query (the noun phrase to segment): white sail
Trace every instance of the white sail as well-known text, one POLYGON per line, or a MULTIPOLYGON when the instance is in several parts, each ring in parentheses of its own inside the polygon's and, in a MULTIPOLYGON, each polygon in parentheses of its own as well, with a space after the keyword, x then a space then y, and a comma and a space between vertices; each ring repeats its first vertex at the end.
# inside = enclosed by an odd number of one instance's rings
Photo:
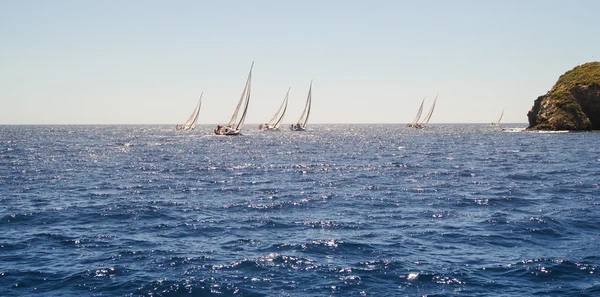
POLYGON ((197 106, 196 113, 195 117, 194 117, 193 121, 192 121, 189 129, 192 130, 194 130, 199 117, 199 113, 201 108, 202 97, 203 93, 202 92, 197 106))
POLYGON ((297 124, 292 126, 292 130, 305 130, 306 126, 310 113, 312 97, 312 79, 309 88, 309 90, 306 102, 305 107, 301 116, 297 123, 297 124))
POLYGON ((198 103, 190 116, 182 126, 187 127, 189 127, 191 124, 198 108, 198 103))
POLYGON ((240 120, 236 126, 235 127, 236 130, 241 132, 241 130, 245 121, 246 116, 248 108, 251 90, 251 73, 253 64, 252 62, 251 70, 248 77, 247 82, 247 89, 246 96, 244 102, 244 107, 242 115, 240 120))
POLYGON ((418 127, 422 128, 426 126, 430 120, 432 115, 435 108, 436 103, 439 93, 435 98, 431 108, 421 123, 417 125, 418 127))
POLYGON ((215 134, 222 135, 239 135, 243 126, 247 112, 250 98, 251 90, 251 85, 252 71, 254 63, 253 61, 252 63, 245 86, 239 101, 233 114, 229 122, 226 126, 218 126, 214 129, 215 134), (239 121, 237 120, 240 110, 243 110, 239 121))
POLYGON ((201 102, 203 93, 202 93, 198 102, 194 110, 190 116, 186 121, 185 123, 181 125, 177 125, 176 128, 178 130, 191 130, 195 129, 198 118, 201 105, 201 102))
POLYGON ((288 90, 281 105, 277 111, 268 123, 261 124, 258 126, 259 130, 279 130, 279 127, 285 115, 285 113, 287 109, 289 94, 291 88, 288 88, 288 90))
POLYGON ((285 97, 284 100, 279 108, 272 118, 268 123, 268 126, 271 127, 278 128, 280 123, 284 116, 286 111, 288 102, 289 94, 291 87, 290 87, 287 92, 285 97))
POLYGON ((419 108, 414 120, 413 120, 411 124, 407 125, 410 127, 416 125, 420 118, 422 114, 425 98, 423 98, 422 102, 419 108))
POLYGON ((273 124, 274 129, 279 129, 279 127, 285 115, 285 111, 286 113, 288 102, 289 90, 289 88, 285 98, 285 105, 283 110, 277 121, 273 124))
POLYGON ((502 119, 504 113, 504 109, 503 109, 499 118, 497 121, 492 123, 492 125, 497 126, 495 125, 499 125, 499 124, 502 119))
POLYGON ((230 127, 234 127, 237 120, 238 114, 241 107, 244 102, 246 101, 245 98, 248 97, 252 71, 253 66, 254 62, 252 62, 251 68, 244 88, 237 106, 227 126, 230 127))

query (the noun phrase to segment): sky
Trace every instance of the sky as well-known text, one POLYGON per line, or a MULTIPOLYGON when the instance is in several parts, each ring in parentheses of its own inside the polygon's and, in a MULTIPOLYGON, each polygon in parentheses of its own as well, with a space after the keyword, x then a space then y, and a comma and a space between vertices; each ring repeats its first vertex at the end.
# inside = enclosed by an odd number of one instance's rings
POLYGON ((52 0, 0 0, 0 124, 182 124, 192 112, 200 95, 204 93, 198 124, 227 123, 241 95, 250 66, 254 60, 251 98, 246 123, 266 123, 278 109, 289 86, 291 90, 285 123, 295 123, 302 113, 311 79, 313 80, 311 123, 406 123, 412 121, 423 98, 427 111, 437 93, 439 97, 430 123, 488 123, 496 120, 504 108, 503 123, 524 123, 535 99, 549 90, 561 74, 582 63, 600 60, 599 16, 600 0, 490 0, 356 1, 352 0, 254 1, 52 0))

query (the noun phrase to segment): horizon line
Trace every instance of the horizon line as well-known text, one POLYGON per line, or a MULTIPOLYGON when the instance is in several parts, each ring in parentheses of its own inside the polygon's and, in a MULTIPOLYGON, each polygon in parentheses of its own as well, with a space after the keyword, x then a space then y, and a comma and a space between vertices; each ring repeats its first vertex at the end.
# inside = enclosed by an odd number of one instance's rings
MULTIPOLYGON (((132 123, 105 123, 101 124, 93 123, 68 124, 62 123, 56 123, 54 124, 0 124, 0 126, 118 126, 152 126, 150 125, 159 126, 174 126, 178 124, 155 124, 132 123)), ((309 125, 401 125, 410 124, 409 122, 383 123, 359 123, 312 123, 309 125)), ((460 125, 473 124, 489 124, 492 122, 448 122, 446 123, 430 123, 427 125, 443 125, 456 124, 460 125)), ((499 125, 516 124, 521 124, 528 125, 528 123, 522 122, 508 122, 504 123, 500 123, 499 125)), ((218 125, 218 123, 213 124, 199 124, 196 126, 201 126, 218 125)), ((258 125, 263 123, 245 123, 244 126, 249 125, 258 125)))

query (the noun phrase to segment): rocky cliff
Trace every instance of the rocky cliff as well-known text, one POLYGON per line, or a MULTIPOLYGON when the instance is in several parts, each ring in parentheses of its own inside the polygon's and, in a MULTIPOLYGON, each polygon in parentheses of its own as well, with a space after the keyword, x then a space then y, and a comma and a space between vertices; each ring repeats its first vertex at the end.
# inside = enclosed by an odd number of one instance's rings
POLYGON ((576 67, 562 75, 548 93, 539 97, 535 100, 532 108, 528 113, 529 125, 528 129, 533 130, 600 130, 600 62, 590 62, 576 67))

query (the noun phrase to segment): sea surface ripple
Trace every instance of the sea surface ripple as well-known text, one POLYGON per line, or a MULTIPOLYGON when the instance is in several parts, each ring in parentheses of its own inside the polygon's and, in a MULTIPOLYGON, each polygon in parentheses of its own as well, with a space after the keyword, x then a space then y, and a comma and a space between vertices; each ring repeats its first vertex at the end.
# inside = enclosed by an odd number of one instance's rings
POLYGON ((240 137, 213 136, 209 125, 190 132, 177 132, 171 126, 0 126, 0 296, 331 296, 599 296, 600 234, 600 133, 505 133, 501 128, 478 125, 437 125, 419 131, 400 125, 310 125, 308 132, 260 132, 249 125, 240 137))

